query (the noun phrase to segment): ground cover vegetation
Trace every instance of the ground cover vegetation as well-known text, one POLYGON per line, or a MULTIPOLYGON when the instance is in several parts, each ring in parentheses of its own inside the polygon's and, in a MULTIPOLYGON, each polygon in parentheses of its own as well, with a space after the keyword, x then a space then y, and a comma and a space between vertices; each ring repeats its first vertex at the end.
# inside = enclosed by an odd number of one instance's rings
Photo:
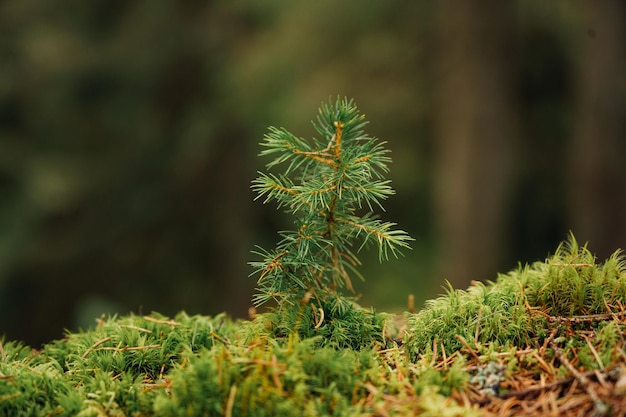
POLYGON ((260 173, 252 185, 262 199, 273 201, 295 217, 295 231, 284 231, 274 251, 257 248, 253 266, 259 286, 253 300, 257 307, 267 303, 264 312, 254 312, 249 320, 231 320, 227 315, 191 316, 183 312, 171 318, 159 314, 100 317, 94 327, 70 333, 35 350, 17 341, 0 341, 0 414, 10 416, 242 416, 569 415, 623 415, 626 409, 626 374, 624 333, 626 329, 626 261, 619 251, 600 264, 588 248, 578 244, 573 236, 544 261, 522 266, 492 281, 474 282, 466 291, 449 287, 444 295, 427 303, 421 311, 396 316, 360 307, 352 293, 352 276, 358 277, 358 249, 374 243, 382 260, 408 247, 410 236, 372 214, 393 191, 384 177, 389 159, 382 142, 364 134, 365 120, 351 101, 342 99, 322 105, 315 127, 321 138, 308 143, 284 130, 271 128, 265 138, 263 155, 273 156, 268 169, 285 163, 283 174, 260 173))

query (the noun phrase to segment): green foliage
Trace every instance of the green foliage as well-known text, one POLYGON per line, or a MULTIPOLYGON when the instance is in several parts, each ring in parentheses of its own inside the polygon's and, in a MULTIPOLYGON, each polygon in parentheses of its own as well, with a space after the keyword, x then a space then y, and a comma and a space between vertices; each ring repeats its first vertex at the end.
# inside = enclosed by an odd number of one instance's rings
POLYGON ((405 330, 404 347, 392 338, 390 315, 365 310, 352 302, 342 302, 343 309, 333 312, 331 303, 325 306, 329 313, 324 319, 312 303, 303 302, 257 315, 254 320, 233 322, 224 316, 190 316, 182 312, 172 319, 159 314, 102 318, 94 328, 67 334, 64 339, 53 341, 37 352, 19 343, 3 341, 0 345, 0 414, 10 416, 37 415, 82 416, 263 416, 478 415, 478 410, 465 404, 474 391, 493 399, 515 372, 523 368, 528 376, 542 371, 558 379, 571 376, 572 362, 580 369, 605 371, 623 358, 624 310, 624 264, 618 252, 603 264, 596 264, 587 247, 579 247, 573 237, 550 258, 500 276, 496 282, 476 283, 466 291, 448 289, 448 294, 428 303, 425 309, 409 317, 405 330), (582 299, 582 304, 569 308, 554 297, 556 289, 573 304, 582 299))
POLYGON ((437 369, 429 363, 421 363, 422 367, 417 373, 417 377, 415 381, 414 387, 417 393, 422 393, 426 391, 431 390, 435 387, 441 393, 447 396, 451 395, 454 391, 458 391, 466 387, 469 379, 469 374, 464 368, 466 362, 462 359, 453 362, 451 367, 447 369, 437 369))
POLYGON ((86 331, 68 334, 66 338, 49 343, 37 354, 21 346, 10 343, 4 345, 5 358, 0 364, 0 370, 6 379, 0 381, 0 410, 6 411, 6 415, 41 415, 51 413, 71 416, 80 410, 82 415, 125 415, 121 410, 132 413, 151 409, 156 391, 151 388, 165 388, 165 376, 172 367, 188 355, 232 337, 233 333, 232 323, 223 317, 189 316, 180 312, 173 320, 156 314, 144 317, 130 316, 119 318, 102 319, 97 327, 86 331))
MULTIPOLYGON (((459 360, 448 374, 433 370, 424 363, 414 368, 404 360, 398 346, 382 350, 374 344, 356 350, 339 346, 321 346, 320 336, 303 339, 293 333, 283 338, 275 338, 266 325, 267 313, 252 321, 231 322, 222 316, 213 317, 191 316, 181 313, 172 319, 159 315, 114 317, 103 320, 94 328, 76 333, 68 333, 65 339, 50 342, 39 353, 11 341, 0 345, 4 354, 0 363, 0 413, 7 416, 40 415, 81 416, 274 416, 354 416, 369 415, 383 411, 390 415, 412 415, 422 412, 437 416, 437 408, 450 407, 450 415, 464 415, 468 410, 443 395, 461 387, 468 378, 459 360), (442 393, 431 385, 440 381, 444 387, 442 393), (439 375, 440 379, 427 376, 439 375)), ((372 340, 381 336, 372 334, 372 340)))
POLYGON ((342 311, 336 311, 325 305, 316 309, 312 304, 301 303, 297 308, 272 309, 260 316, 264 326, 274 338, 286 340, 294 331, 302 340, 318 336, 318 346, 329 346, 339 349, 350 349, 359 350, 365 348, 379 347, 386 346, 393 329, 386 329, 391 315, 362 308, 354 303, 346 303, 342 311))
POLYGON ((518 278, 525 281, 525 293, 530 305, 548 307, 551 314, 557 316, 584 315, 604 312, 608 305, 612 305, 617 301, 623 303, 626 299, 626 285, 624 281, 624 272, 626 268, 626 263, 621 251, 617 251, 601 265, 597 265, 594 256, 587 247, 580 247, 572 236, 568 243, 561 245, 554 256, 544 263, 537 263, 532 270, 527 271, 518 278))
POLYGON ((79 393, 73 391, 71 384, 63 378, 63 373, 59 364, 52 360, 44 363, 30 365, 29 360, 26 358, 22 360, 4 361, 0 364, 0 372, 2 376, 0 383, 0 413, 4 416, 43 415, 56 414, 61 410, 69 415, 79 410, 81 405, 81 398, 79 393), (60 403, 64 404, 63 408, 59 408, 60 403))
POLYGON ((178 416, 183 408, 188 416, 222 415, 227 408, 234 415, 256 415, 261 416, 284 415, 344 415, 350 408, 350 398, 363 380, 355 374, 360 367, 357 355, 350 351, 341 352, 333 349, 314 347, 313 339, 284 346, 270 342, 261 349, 255 349, 253 355, 247 352, 244 346, 233 346, 203 352, 191 358, 189 364, 176 370, 171 376, 171 397, 160 397, 156 404, 155 411, 160 416, 178 416))
POLYGON ((333 304, 340 315, 345 308, 338 294, 343 287, 354 292, 351 275, 361 276, 356 269, 360 264, 354 249, 355 241, 359 242, 356 252, 373 242, 378 245, 380 261, 387 259, 390 254, 397 256, 401 248, 407 248, 411 238, 403 231, 394 229, 395 224, 380 220, 373 214, 374 206, 382 210, 382 200, 394 193, 389 181, 384 179, 390 160, 382 142, 363 133, 366 122, 352 101, 337 99, 336 103, 322 104, 317 120, 313 124, 320 137, 309 141, 295 136, 284 129, 271 127, 262 144, 266 149, 260 155, 275 157, 267 166, 268 170, 279 165, 286 167, 281 174, 262 173, 253 181, 252 188, 264 202, 275 201, 279 207, 296 216, 295 230, 279 232, 282 238, 275 250, 270 251, 260 248, 256 252, 263 260, 251 263, 259 277, 258 292, 254 298, 255 305, 260 305, 272 299, 276 300, 281 308, 285 304, 296 306, 305 299, 323 309, 326 304, 333 304))
MULTIPOLYGON (((413 359, 430 349, 434 340, 442 343, 448 355, 464 347, 463 341, 478 349, 488 347, 503 350, 507 347, 533 345, 549 336, 547 320, 558 321, 562 317, 584 317, 595 314, 608 314, 619 311, 619 306, 626 304, 626 264, 620 251, 615 252, 605 263, 598 265, 588 247, 580 247, 572 235, 568 242, 559 246, 555 254, 544 262, 537 262, 529 266, 521 266, 516 270, 500 275, 495 282, 475 283, 466 291, 449 288, 446 295, 429 301, 423 310, 409 318, 409 329, 405 340, 407 351, 413 359)), ((609 326, 598 340, 612 340, 609 326)))

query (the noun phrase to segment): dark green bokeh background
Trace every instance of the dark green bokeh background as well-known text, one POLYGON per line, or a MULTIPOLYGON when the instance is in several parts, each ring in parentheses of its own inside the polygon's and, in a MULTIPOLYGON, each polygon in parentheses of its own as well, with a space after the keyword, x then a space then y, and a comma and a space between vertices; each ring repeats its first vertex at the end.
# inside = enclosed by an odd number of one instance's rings
POLYGON ((397 222, 415 238, 414 249, 401 260, 378 265, 376 253, 362 255, 367 282, 356 285, 363 304, 390 311, 404 310, 408 293, 415 293, 418 305, 441 292, 445 278, 462 288, 472 279, 490 279, 522 262, 544 258, 571 230, 601 257, 626 244, 625 205, 625 11, 622 2, 522 1, 419 1, 415 2, 343 1, 235 1, 22 0, 0 2, 0 334, 35 345, 61 337, 63 329, 90 326, 101 313, 158 312, 246 315, 255 284, 247 265, 255 243, 271 248, 277 239, 276 231, 291 226, 291 219, 253 199, 249 184, 266 162, 256 157, 267 125, 283 126, 304 138, 315 134, 310 124, 320 103, 338 95, 352 97, 370 121, 369 133, 387 141, 394 160, 391 177, 398 194, 389 200, 383 218, 397 222))

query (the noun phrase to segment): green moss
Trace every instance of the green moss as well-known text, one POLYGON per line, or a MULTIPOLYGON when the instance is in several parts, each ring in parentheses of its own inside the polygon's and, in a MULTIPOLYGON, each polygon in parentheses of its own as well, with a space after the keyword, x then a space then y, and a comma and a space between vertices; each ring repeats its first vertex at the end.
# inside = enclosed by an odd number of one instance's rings
POLYGON ((158 314, 102 318, 95 327, 70 334, 35 351, 17 342, 3 341, 0 365, 0 414, 10 416, 34 415, 87 416, 269 416, 273 415, 300 416, 414 415, 468 415, 476 412, 475 408, 463 406, 449 397, 473 387, 492 390, 484 381, 492 368, 501 372, 498 382, 523 368, 538 371, 552 363, 554 377, 566 377, 570 371, 555 355, 573 362, 581 369, 602 369, 619 360, 623 324, 611 318, 621 315, 624 303, 624 264, 619 254, 598 265, 585 247, 579 247, 573 238, 546 261, 519 268, 486 284, 474 283, 467 291, 448 289, 447 294, 429 302, 423 310, 409 317, 402 346, 393 339, 392 315, 373 312, 347 300, 339 306, 322 305, 325 316, 304 300, 294 309, 274 308, 250 321, 233 321, 223 315, 212 317, 179 314, 171 319, 158 314), (540 361, 536 355, 517 355, 523 348, 544 354, 540 361))
POLYGON ((260 321, 273 338, 282 339, 288 338, 295 331, 301 339, 317 337, 319 346, 330 346, 336 348, 360 349, 386 346, 392 333, 392 328, 386 328, 390 315, 363 308, 354 303, 346 301, 342 309, 335 309, 325 304, 318 308, 311 304, 303 303, 296 309, 283 308, 279 309, 273 309, 259 316, 260 321))
MULTIPOLYGON (((260 315, 253 321, 232 322, 223 316, 214 317, 190 316, 182 313, 171 319, 159 315, 110 317, 91 329, 69 334, 63 339, 51 342, 38 353, 13 342, 3 343, 5 355, 0 365, 4 378, 0 379, 0 411, 7 416, 35 415, 126 416, 222 416, 322 415, 349 416, 374 413, 376 409, 419 410, 436 400, 453 404, 443 396, 449 389, 438 393, 416 382, 419 374, 427 375, 426 368, 417 367, 413 370, 398 347, 382 349, 384 339, 389 346, 396 344, 382 336, 385 316, 354 306, 344 312, 353 323, 341 323, 346 317, 333 317, 326 325, 330 330, 302 339, 298 332, 276 336, 274 327, 265 325, 276 312, 260 315), (360 339, 347 338, 345 344, 324 338, 343 328, 347 334, 360 332, 355 320, 360 318, 377 324, 363 324, 371 334, 362 334, 360 339), (389 397, 415 397, 419 392, 427 394, 428 404, 419 402, 389 404, 389 397)), ((443 380, 450 380, 452 376, 442 375, 443 380)))
POLYGON ((188 363, 176 369, 171 376, 171 396, 161 396, 157 401, 155 410, 158 415, 169 416, 179 416, 182 409, 189 416, 222 415, 230 407, 233 415, 301 415, 301 410, 315 410, 317 415, 344 415, 351 407, 352 392, 359 380, 355 376, 360 366, 356 353, 352 351, 339 351, 327 348, 314 348, 315 339, 301 342, 294 342, 289 346, 270 343, 254 351, 253 355, 243 347, 225 347, 204 351, 190 359, 188 363))
MULTIPOLYGON (((439 341, 449 355, 465 346, 465 342, 480 352, 495 346, 502 352, 513 346, 533 346, 547 337, 552 327, 547 323, 557 321, 562 318, 617 313, 626 302, 626 270, 621 252, 617 252, 604 263, 597 265, 593 254, 585 247, 579 247, 573 236, 558 248, 555 254, 545 261, 523 266, 506 274, 499 275, 495 282, 475 283, 466 291, 448 288, 446 295, 427 302, 425 308, 417 314, 409 316, 409 323, 405 338, 406 350, 413 360, 432 347, 433 340, 439 341)), ((612 340, 607 329, 601 339, 612 340)))

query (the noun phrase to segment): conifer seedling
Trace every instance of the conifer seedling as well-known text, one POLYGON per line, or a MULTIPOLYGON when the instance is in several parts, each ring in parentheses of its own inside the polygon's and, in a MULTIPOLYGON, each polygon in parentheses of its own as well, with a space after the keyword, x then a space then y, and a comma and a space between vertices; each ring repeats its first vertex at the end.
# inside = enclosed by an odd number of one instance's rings
POLYGON ((410 236, 404 231, 395 229, 396 224, 381 220, 374 213, 374 209, 384 210, 381 202, 395 192, 385 177, 391 160, 383 142, 366 134, 363 130, 367 123, 351 100, 338 98, 335 102, 323 103, 313 125, 320 137, 308 141, 294 135, 283 128, 270 127, 261 144, 265 149, 259 155, 274 157, 267 165, 268 170, 282 166, 282 173, 262 172, 252 183, 252 188, 265 203, 275 201, 278 206, 295 217, 295 230, 280 231, 281 239, 273 251, 257 247, 255 253, 263 260, 250 263, 258 276, 258 292, 252 301, 258 306, 274 298, 280 307, 306 301, 314 302, 341 310, 347 298, 343 296, 342 289, 354 292, 352 276, 362 277, 356 268, 361 264, 356 254, 371 242, 378 246, 379 260, 387 260, 390 254, 397 257, 401 249, 409 247, 410 236))

